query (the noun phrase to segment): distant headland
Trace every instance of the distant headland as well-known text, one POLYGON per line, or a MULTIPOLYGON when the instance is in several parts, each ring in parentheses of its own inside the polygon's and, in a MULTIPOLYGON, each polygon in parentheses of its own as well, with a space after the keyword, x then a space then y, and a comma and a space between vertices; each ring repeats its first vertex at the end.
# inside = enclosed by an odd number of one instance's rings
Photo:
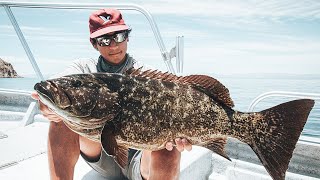
POLYGON ((0 78, 15 78, 22 77, 18 75, 17 72, 16 72, 11 64, 12 63, 9 63, 0 58, 0 78))

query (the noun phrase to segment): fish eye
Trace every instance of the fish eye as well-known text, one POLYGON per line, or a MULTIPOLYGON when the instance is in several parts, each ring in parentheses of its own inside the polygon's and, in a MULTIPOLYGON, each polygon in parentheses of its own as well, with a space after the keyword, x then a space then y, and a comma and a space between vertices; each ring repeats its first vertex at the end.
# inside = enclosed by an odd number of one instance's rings
POLYGON ((75 87, 78 87, 82 85, 82 82, 78 80, 74 81, 72 85, 75 87))

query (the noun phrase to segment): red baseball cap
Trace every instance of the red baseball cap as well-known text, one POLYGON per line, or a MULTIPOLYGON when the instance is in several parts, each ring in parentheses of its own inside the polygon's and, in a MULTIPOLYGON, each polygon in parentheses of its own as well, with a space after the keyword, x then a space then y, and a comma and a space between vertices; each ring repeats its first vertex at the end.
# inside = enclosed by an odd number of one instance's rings
POLYGON ((94 12, 90 15, 89 20, 90 38, 95 38, 108 33, 117 31, 126 30, 130 28, 125 24, 120 11, 116 9, 106 8, 107 9, 102 9, 94 12))

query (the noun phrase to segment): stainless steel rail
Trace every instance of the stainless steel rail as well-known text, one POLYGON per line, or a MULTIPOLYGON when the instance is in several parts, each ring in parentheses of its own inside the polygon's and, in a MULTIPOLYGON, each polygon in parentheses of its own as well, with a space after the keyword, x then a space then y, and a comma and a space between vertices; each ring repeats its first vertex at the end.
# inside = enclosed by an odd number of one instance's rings
POLYGON ((10 89, 0 88, 0 94, 6 93, 9 94, 25 95, 29 96, 31 95, 31 91, 20 90, 10 89))
POLYGON ((37 75, 42 79, 43 79, 41 72, 37 66, 32 54, 22 33, 17 22, 16 22, 13 14, 10 9, 11 7, 30 8, 38 8, 61 9, 97 9, 106 7, 115 8, 122 10, 134 10, 139 12, 143 14, 147 19, 150 25, 155 37, 164 61, 168 69, 171 73, 175 73, 174 69, 171 62, 170 56, 163 42, 161 35, 157 26, 151 14, 147 10, 142 7, 138 5, 132 4, 111 4, 107 3, 99 4, 89 3, 91 4, 79 3, 49 3, 19 2, 13 2, 5 1, 0 3, 0 5, 4 7, 12 23, 21 42, 24 47, 30 61, 37 75))
POLYGON ((271 92, 267 92, 260 95, 253 100, 249 106, 248 111, 249 112, 253 111, 254 107, 261 101, 266 98, 274 96, 286 97, 303 98, 308 98, 316 100, 320 100, 320 94, 314 93, 304 93, 298 92, 280 91, 269 91, 271 92))
POLYGON ((176 53, 175 51, 176 57, 176 69, 177 73, 181 74, 183 73, 183 69, 184 53, 184 37, 182 36, 178 36, 176 39, 176 53))
POLYGON ((8 6, 4 6, 4 8, 12 24, 25 51, 34 70, 38 77, 42 80, 44 80, 44 78, 38 66, 30 49, 18 24, 11 10, 8 6))

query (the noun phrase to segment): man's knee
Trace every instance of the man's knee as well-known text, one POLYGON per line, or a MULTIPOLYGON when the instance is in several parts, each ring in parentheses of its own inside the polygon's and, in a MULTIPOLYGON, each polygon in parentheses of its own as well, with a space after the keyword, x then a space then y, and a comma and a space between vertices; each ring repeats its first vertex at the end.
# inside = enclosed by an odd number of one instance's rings
POLYGON ((159 170, 170 171, 175 172, 179 170, 180 165, 181 153, 177 150, 175 148, 171 151, 169 151, 165 149, 158 151, 153 151, 151 154, 151 168, 158 168, 159 170))
POLYGON ((174 148, 172 151, 169 151, 165 149, 157 151, 153 151, 151 154, 151 156, 152 160, 165 161, 170 161, 172 163, 178 163, 180 162, 181 154, 179 151, 174 148))
MULTIPOLYGON (((178 179, 180 170, 180 165, 181 153, 175 148, 171 151, 169 151, 165 149, 151 152, 149 156, 150 157, 149 166, 149 170, 144 177, 146 179, 167 179, 174 180, 178 179)), ((141 168, 141 172, 143 172, 143 168, 141 168)))
POLYGON ((99 160, 101 153, 101 143, 93 141, 82 136, 79 136, 80 149, 83 154, 84 154, 88 161, 92 161, 93 162, 99 160))

